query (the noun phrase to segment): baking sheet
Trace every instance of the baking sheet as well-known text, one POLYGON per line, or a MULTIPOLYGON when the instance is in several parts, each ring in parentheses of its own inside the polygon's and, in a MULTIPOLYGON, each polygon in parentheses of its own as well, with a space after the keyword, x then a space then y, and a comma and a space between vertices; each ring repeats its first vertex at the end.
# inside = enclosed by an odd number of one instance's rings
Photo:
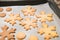
MULTIPOLYGON (((21 13, 21 9, 26 7, 27 5, 24 6, 13 6, 1 7, 4 8, 4 12, 3 10, 2 14, 3 12, 7 14, 6 17, 2 18, 0 16, 0 27, 3 27, 1 26, 6 25, 10 28, 16 28, 16 30, 15 37, 17 33, 20 32, 24 32, 26 34, 26 38, 23 40, 29 40, 30 35, 34 35, 38 36, 39 40, 44 40, 44 36, 37 33, 37 29, 31 28, 32 29, 28 31, 24 31, 26 30, 20 25, 18 24, 21 22, 17 21, 16 20, 16 24, 13 26, 10 24, 6 22, 4 22, 4 18, 5 19, 10 16, 7 16, 11 13, 17 14, 15 13, 20 13, 21 17, 25 18, 26 17, 28 16, 24 16, 22 12, 21 13), (5 10, 7 7, 11 7, 13 10, 10 12, 6 12, 5 10)), ((40 5, 42 4, 39 5, 33 5, 31 6, 37 9, 37 10, 35 14, 37 14, 41 11, 45 11, 47 13, 51 13, 55 15, 53 17, 54 21, 52 22, 48 22, 46 23, 50 26, 55 25, 56 26, 56 30, 59 35, 60 36, 60 29, 59 31, 60 27, 60 21, 56 14, 55 14, 51 8, 50 8, 48 3, 44 4, 40 5)), ((59 38, 58 36, 57 38, 53 38, 50 40, 60 40, 60 37, 59 38)), ((41 22, 36 23, 38 24, 39 28, 43 27, 41 26, 41 22)), ((34 18, 32 15, 31 17, 29 16, 27 17, 34 18)), ((17 40, 16 36, 15 39, 16 40, 17 40)), ((1 30, 0 29, 0 31, 1 31, 1 30)), ((6 38, 6 40, 7 40, 7 39, 6 38)))

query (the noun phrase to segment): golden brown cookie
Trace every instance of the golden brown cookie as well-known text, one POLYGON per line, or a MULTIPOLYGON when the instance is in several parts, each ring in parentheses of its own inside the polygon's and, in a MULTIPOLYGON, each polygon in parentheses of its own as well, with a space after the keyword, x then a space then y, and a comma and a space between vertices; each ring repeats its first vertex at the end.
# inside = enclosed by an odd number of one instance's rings
POLYGON ((8 7, 9 8, 6 8, 7 13, 8 12, 12 11, 12 8, 8 7))
POLYGON ((6 15, 6 13, 0 13, 0 17, 5 17, 6 15))
POLYGON ((32 6, 26 6, 28 7, 24 8, 21 10, 25 16, 29 15, 33 16, 35 14, 36 10, 37 9, 30 7, 32 6))
POLYGON ((38 40, 38 37, 34 35, 30 35, 29 40, 38 40))
POLYGON ((44 38, 46 40, 50 40, 51 39, 51 35, 45 35, 44 38))
POLYGON ((52 38, 58 37, 58 35, 56 31, 56 26, 52 26, 48 27, 48 25, 46 23, 42 23, 42 28, 39 28, 38 31, 39 34, 41 35, 45 34, 44 35, 45 40, 50 40, 52 38))
POLYGON ((12 29, 8 30, 9 27, 5 25, 6 26, 2 27, 1 26, 2 32, 0 32, 0 36, 1 34, 0 39, 1 40, 5 40, 6 37, 7 39, 8 40, 12 40, 13 39, 14 40, 15 39, 13 34, 13 32, 14 34, 16 29, 14 28, 10 28, 12 29))
POLYGON ((0 12, 4 11, 3 10, 3 8, 0 8, 0 12))
POLYGON ((37 20, 36 19, 32 19, 27 17, 28 18, 23 19, 20 23, 20 25, 21 25, 25 28, 23 29, 30 30, 31 29, 30 25, 31 26, 34 28, 38 27, 37 26, 37 20))
POLYGON ((35 16, 39 19, 39 21, 43 22, 41 23, 48 21, 50 22, 53 21, 53 14, 48 13, 47 15, 44 11, 41 11, 40 13, 35 16))
POLYGON ((5 21, 10 23, 10 25, 11 23, 13 27, 15 23, 16 25, 16 20, 19 21, 23 20, 21 19, 23 18, 19 15, 21 14, 15 14, 15 15, 11 13, 8 18, 5 19, 5 21))
POLYGON ((26 34, 22 32, 19 32, 16 36, 18 40, 23 40, 26 36, 26 34))

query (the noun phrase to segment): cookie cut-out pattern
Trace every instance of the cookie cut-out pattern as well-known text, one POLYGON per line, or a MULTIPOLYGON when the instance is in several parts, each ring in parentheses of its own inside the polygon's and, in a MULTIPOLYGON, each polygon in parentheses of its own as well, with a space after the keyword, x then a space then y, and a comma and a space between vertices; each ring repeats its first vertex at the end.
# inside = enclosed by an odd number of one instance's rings
POLYGON ((16 20, 21 21, 22 20, 22 16, 21 18, 19 14, 15 14, 15 15, 11 13, 9 16, 9 18, 6 18, 5 21, 10 23, 10 25, 11 23, 13 27, 14 25, 15 23, 16 25, 16 20))
POLYGON ((37 27, 37 20, 35 19, 31 19, 27 17, 26 19, 25 17, 25 19, 21 21, 20 25, 21 25, 25 28, 23 29, 29 30, 31 25, 34 29, 35 28, 37 27))
POLYGON ((53 14, 48 13, 50 14, 45 14, 44 10, 43 12, 42 10, 41 13, 36 15, 37 18, 42 22, 44 22, 49 21, 49 22, 53 21, 53 14))
POLYGON ((15 39, 13 34, 13 32, 14 34, 16 29, 14 28, 10 28, 12 29, 8 30, 9 27, 5 25, 6 26, 2 27, 1 26, 2 32, 0 32, 0 40, 6 40, 5 38, 7 38, 7 40, 15 40, 13 39, 15 39))
POLYGON ((46 40, 50 40, 53 36, 53 38, 58 37, 58 35, 56 31, 56 27, 54 26, 47 27, 49 26, 45 23, 43 23, 42 26, 42 28, 39 28, 38 31, 39 34, 42 35, 44 34, 44 39, 46 40))
POLYGON ((28 7, 24 8, 21 10, 25 16, 29 15, 29 13, 32 17, 35 13, 36 11, 36 9, 31 7, 32 6, 26 6, 28 7))

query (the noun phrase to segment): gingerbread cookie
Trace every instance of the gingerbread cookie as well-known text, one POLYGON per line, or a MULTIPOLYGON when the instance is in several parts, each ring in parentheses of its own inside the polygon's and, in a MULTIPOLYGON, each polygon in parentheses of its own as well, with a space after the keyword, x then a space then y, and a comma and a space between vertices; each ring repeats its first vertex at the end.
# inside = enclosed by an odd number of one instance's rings
POLYGON ((23 40, 26 36, 26 34, 22 32, 19 32, 16 36, 18 40, 23 40))
POLYGON ((26 6, 28 7, 24 8, 21 10, 25 16, 29 15, 33 16, 35 14, 36 10, 37 9, 30 7, 32 6, 26 6))
POLYGON ((14 34, 16 29, 14 28, 10 28, 12 29, 8 30, 9 27, 5 25, 6 26, 2 27, 1 26, 2 32, 0 32, 0 40, 5 40, 6 37, 7 39, 8 40, 14 40, 15 39, 13 34, 13 32, 14 34))
POLYGON ((4 13, 0 13, 0 17, 5 17, 7 15, 4 13))
POLYGON ((12 11, 12 8, 8 7, 9 8, 6 8, 7 13, 8 12, 12 11))
POLYGON ((33 35, 31 35, 29 39, 30 40, 38 40, 38 37, 33 35))
POLYGON ((48 19, 49 22, 53 21, 53 14, 45 14, 44 10, 43 12, 42 10, 41 13, 36 15, 37 18, 42 22, 46 22, 48 19))
POLYGON ((3 10, 3 8, 0 8, 0 12, 4 11, 3 10))
POLYGON ((10 23, 10 25, 11 23, 13 27, 15 23, 16 25, 16 20, 21 21, 22 19, 20 16, 20 14, 15 14, 15 15, 11 13, 9 16, 9 18, 6 18, 5 21, 10 23))
POLYGON ((50 40, 53 36, 53 38, 58 37, 58 35, 56 31, 56 27, 54 26, 47 27, 49 26, 45 23, 42 23, 42 28, 39 28, 38 31, 39 34, 41 35, 45 34, 44 35, 45 40, 50 40))
POLYGON ((31 19, 27 17, 28 18, 26 18, 20 22, 20 26, 21 25, 25 28, 23 29, 30 30, 31 29, 30 26, 32 26, 34 28, 38 27, 37 26, 37 20, 35 19, 31 19))

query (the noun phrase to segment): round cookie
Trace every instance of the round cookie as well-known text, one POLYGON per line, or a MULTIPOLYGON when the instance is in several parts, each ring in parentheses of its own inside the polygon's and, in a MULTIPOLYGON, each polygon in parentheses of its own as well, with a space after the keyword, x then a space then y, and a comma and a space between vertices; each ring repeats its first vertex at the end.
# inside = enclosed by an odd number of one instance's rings
POLYGON ((29 39, 30 40, 38 40, 38 37, 33 35, 31 35, 29 39))
POLYGON ((19 32, 16 36, 18 40, 22 40, 26 37, 25 33, 21 32, 19 32))
POLYGON ((6 8, 7 13, 8 12, 12 11, 12 8, 6 8))
POLYGON ((6 13, 0 13, 0 17, 5 17, 6 15, 6 13))
POLYGON ((3 10, 3 8, 0 8, 0 12, 4 11, 3 10))

